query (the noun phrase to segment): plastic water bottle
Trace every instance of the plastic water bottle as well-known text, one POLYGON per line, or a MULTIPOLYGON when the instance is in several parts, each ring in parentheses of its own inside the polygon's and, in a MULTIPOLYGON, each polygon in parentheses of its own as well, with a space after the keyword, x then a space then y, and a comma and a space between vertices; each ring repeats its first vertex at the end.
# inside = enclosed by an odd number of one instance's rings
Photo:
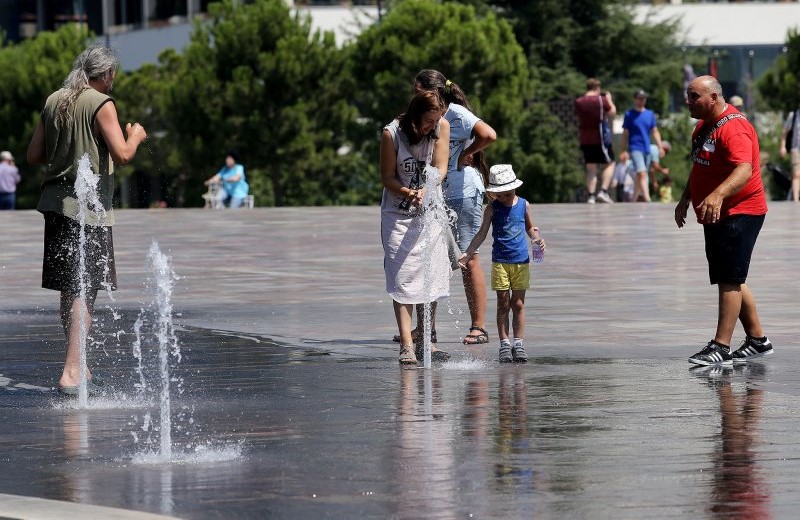
MULTIPOLYGON (((533 240, 531 240, 532 258, 534 264, 539 264, 543 262, 544 258, 544 251, 539 244, 538 244, 533 240)), ((541 233, 539 233, 539 229, 535 227, 534 231, 541 239, 541 233)))

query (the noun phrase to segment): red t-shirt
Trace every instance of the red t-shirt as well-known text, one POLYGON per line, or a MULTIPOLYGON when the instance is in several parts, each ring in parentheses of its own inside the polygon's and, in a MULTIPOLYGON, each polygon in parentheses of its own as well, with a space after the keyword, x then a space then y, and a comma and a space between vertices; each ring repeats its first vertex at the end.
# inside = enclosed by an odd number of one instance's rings
MULTIPOLYGON (((720 218, 738 214, 762 215, 767 213, 767 203, 761 176, 759 143, 755 130, 746 118, 738 118, 730 120, 712 132, 703 144, 692 166, 690 181, 690 189, 691 199, 700 223, 700 218, 697 207, 711 192, 724 182, 738 164, 749 163, 752 167, 752 174, 743 189, 723 201, 720 218)), ((720 116, 720 118, 739 111, 729 104, 725 111, 720 116)), ((693 132, 692 140, 702 131, 703 121, 700 121, 693 132)))
POLYGON ((601 143, 599 126, 601 121, 600 114, 600 99, 603 103, 603 113, 607 114, 611 107, 607 99, 598 95, 585 95, 575 99, 575 112, 578 118, 579 124, 579 141, 581 145, 600 145, 601 143))

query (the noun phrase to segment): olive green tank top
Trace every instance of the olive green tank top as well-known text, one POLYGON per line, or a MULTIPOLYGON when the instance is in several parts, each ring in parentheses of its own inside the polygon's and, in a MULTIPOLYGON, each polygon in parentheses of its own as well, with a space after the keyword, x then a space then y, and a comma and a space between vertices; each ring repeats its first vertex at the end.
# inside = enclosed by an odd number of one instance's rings
POLYGON ((57 123, 56 118, 56 109, 59 99, 67 92, 62 89, 50 95, 41 114, 45 133, 47 167, 44 180, 41 187, 41 195, 37 208, 40 212, 55 212, 73 219, 78 219, 80 211, 75 189, 79 160, 87 153, 93 174, 101 176, 97 185, 98 198, 103 208, 84 208, 85 223, 94 226, 111 226, 114 222, 112 207, 114 190, 113 166, 107 146, 101 137, 95 133, 96 114, 106 102, 113 102, 112 98, 89 87, 79 95, 71 118, 65 123, 57 123))

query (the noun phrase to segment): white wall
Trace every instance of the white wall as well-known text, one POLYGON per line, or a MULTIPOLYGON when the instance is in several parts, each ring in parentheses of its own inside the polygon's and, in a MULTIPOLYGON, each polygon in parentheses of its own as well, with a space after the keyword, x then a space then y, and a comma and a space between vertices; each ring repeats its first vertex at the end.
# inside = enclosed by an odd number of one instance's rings
MULTIPOLYGON (((188 43, 192 28, 192 23, 182 23, 174 25, 125 32, 98 38, 103 42, 107 41, 120 53, 121 63, 124 70, 136 70, 146 63, 156 63, 159 53, 166 48, 172 48, 181 51, 188 43)), ((329 7, 306 7, 293 9, 302 16, 310 15, 312 19, 312 30, 332 31, 335 35, 338 45, 348 41, 360 32, 362 27, 373 23, 377 18, 377 8, 373 6, 356 6, 352 8, 336 6, 329 7)))
POLYGON ((758 45, 780 45, 784 43, 788 29, 800 27, 800 3, 758 3, 714 4, 705 3, 701 4, 663 5, 656 6, 639 4, 634 7, 635 17, 638 22, 642 22, 649 18, 654 21, 680 18, 683 29, 684 44, 692 46, 711 45, 725 46, 758 45))

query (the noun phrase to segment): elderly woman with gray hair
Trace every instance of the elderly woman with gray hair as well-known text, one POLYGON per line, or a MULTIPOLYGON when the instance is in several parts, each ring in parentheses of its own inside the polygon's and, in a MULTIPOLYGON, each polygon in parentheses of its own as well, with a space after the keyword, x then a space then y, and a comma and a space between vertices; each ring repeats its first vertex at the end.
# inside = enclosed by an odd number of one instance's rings
POLYGON ((89 393, 97 390, 88 369, 80 359, 80 342, 91 326, 91 314, 97 293, 101 287, 110 290, 117 288, 111 227, 114 222, 112 203, 114 188, 114 164, 123 165, 132 160, 138 147, 148 135, 139 123, 127 124, 123 136, 114 102, 110 95, 118 66, 118 59, 115 51, 100 45, 91 45, 78 56, 62 87, 48 97, 29 145, 27 159, 30 164, 46 165, 37 209, 44 215, 45 224, 42 287, 60 292, 61 319, 67 342, 66 360, 59 382, 60 393, 77 396, 79 384, 86 383, 89 393), (78 164, 82 159, 99 178, 93 204, 80 200, 75 186, 78 175, 78 164), (78 264, 83 264, 87 272, 81 277, 78 264), (79 244, 85 244, 82 259, 79 244), (79 242, 82 230, 84 239, 79 242))

